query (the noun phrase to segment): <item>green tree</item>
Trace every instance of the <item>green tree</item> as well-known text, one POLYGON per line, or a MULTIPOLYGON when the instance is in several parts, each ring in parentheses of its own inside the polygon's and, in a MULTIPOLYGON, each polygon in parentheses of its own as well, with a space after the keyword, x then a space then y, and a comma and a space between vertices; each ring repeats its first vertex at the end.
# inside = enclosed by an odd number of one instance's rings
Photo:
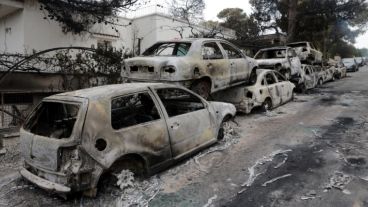
POLYGON ((281 31, 287 33, 289 42, 296 41, 311 41, 320 49, 325 53, 327 57, 333 55, 330 51, 334 44, 339 43, 343 44, 342 40, 349 43, 354 43, 357 36, 363 32, 367 25, 368 13, 367 3, 363 0, 275 0, 251 0, 254 11, 253 17, 262 25, 263 32, 273 28, 276 32, 281 31))
POLYGON ((236 33, 236 37, 241 40, 249 38, 249 37, 253 37, 258 36, 259 32, 260 31, 257 23, 253 17, 249 17, 242 9, 238 8, 226 8, 221 11, 217 16, 217 17, 223 21, 220 25, 226 28, 233 29, 236 33))

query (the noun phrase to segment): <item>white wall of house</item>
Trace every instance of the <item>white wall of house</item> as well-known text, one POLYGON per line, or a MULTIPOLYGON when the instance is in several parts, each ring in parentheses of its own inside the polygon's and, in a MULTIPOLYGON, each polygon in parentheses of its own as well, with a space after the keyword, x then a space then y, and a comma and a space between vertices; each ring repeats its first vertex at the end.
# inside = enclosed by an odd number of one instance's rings
MULTIPOLYGON (((18 10, 4 16, 0 16, 0 53, 7 52, 12 53, 16 52, 23 53, 28 53, 34 50, 38 51, 51 48, 65 46, 81 46, 86 47, 97 46, 97 43, 103 41, 109 41, 113 47, 120 49, 124 48, 127 51, 132 51, 137 44, 137 38, 141 39, 141 52, 142 52, 157 41, 178 39, 182 36, 173 29, 180 27, 184 27, 183 37, 189 37, 191 33, 185 22, 177 19, 172 18, 162 14, 156 13, 143 16, 132 19, 121 17, 119 21, 120 26, 115 26, 114 30, 110 25, 98 24, 93 27, 90 32, 80 35, 75 35, 71 33, 63 33, 59 23, 51 20, 44 19, 44 11, 39 10, 40 6, 37 0, 24 0, 24 5, 22 9, 17 8, 18 10), (115 28, 118 30, 116 33, 115 28)), ((14 0, 5 0, 8 1, 16 1, 14 0)))
POLYGON ((0 22, 0 51, 6 51, 10 53, 18 52, 22 52, 24 47, 24 16, 22 10, 18 10, 8 15, 7 14, 6 18, 1 19, 0 22))

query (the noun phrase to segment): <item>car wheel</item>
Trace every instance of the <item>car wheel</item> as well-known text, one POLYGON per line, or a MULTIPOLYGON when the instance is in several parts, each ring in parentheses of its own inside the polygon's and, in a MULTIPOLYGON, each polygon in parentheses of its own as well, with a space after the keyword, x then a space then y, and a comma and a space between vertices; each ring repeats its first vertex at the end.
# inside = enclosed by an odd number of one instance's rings
POLYGON ((262 108, 266 111, 271 110, 273 107, 272 100, 270 98, 266 98, 266 99, 262 105, 262 108))
POLYGON ((202 81, 195 82, 191 88, 192 92, 193 91, 202 97, 207 100, 209 98, 211 90, 211 84, 207 81, 202 81))

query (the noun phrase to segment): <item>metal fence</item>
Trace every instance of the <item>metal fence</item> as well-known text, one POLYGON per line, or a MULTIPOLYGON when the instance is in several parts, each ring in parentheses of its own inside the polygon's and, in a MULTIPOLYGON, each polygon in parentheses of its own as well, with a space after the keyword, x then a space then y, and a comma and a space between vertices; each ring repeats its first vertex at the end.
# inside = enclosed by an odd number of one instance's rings
POLYGON ((34 103, 33 102, 33 98, 32 94, 7 93, 0 93, 0 129, 4 129, 15 128, 19 127, 23 122, 25 117, 26 117, 33 107, 34 103))

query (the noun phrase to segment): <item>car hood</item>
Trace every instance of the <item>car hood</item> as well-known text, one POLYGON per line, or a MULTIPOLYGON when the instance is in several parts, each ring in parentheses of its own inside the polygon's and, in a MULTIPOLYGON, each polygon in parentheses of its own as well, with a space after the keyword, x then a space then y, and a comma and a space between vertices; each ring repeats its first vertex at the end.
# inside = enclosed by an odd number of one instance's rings
POLYGON ((286 60, 282 58, 277 58, 273 59, 258 59, 256 60, 257 62, 260 66, 263 65, 274 65, 278 63, 282 63, 286 62, 286 60))

